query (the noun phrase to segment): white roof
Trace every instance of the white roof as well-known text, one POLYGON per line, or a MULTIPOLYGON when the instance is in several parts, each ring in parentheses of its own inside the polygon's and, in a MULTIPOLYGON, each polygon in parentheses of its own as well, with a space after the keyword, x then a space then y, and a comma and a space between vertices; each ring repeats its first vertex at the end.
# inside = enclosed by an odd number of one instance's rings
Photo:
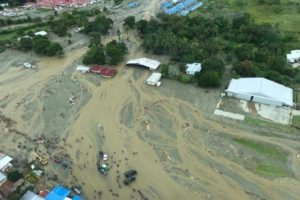
POLYGON ((186 71, 189 75, 190 74, 194 75, 196 72, 200 72, 202 68, 201 65, 201 63, 190 63, 186 64, 187 69, 186 70, 186 71))
POLYGON ((0 183, 7 178, 6 175, 0 172, 0 183))
POLYGON ((125 64, 130 65, 139 65, 147 67, 151 70, 156 70, 159 66, 161 63, 158 61, 146 58, 137 58, 139 59, 130 60, 125 64))
POLYGON ((48 33, 45 31, 40 31, 33 34, 37 36, 38 35, 42 36, 46 36, 48 33))
POLYGON ((76 67, 76 70, 79 71, 88 71, 91 69, 89 67, 81 65, 80 65, 76 67))
POLYGON ((255 96, 259 96, 279 101, 285 103, 286 105, 293 106, 293 91, 292 89, 267 79, 263 78, 241 78, 237 79, 232 79, 227 90, 225 91, 235 93, 246 94, 255 96))
POLYGON ((300 50, 292 50, 290 54, 287 54, 287 59, 292 62, 294 62, 295 59, 300 59, 300 50))
POLYGON ((147 78, 146 82, 157 83, 158 83, 161 78, 162 74, 160 73, 155 72, 153 73, 152 73, 148 79, 147 78))
POLYGON ((0 154, 0 170, 2 170, 14 159, 9 156, 2 154, 0 154))
POLYGON ((43 197, 39 196, 31 191, 27 191, 21 198, 20 200, 45 200, 43 197))

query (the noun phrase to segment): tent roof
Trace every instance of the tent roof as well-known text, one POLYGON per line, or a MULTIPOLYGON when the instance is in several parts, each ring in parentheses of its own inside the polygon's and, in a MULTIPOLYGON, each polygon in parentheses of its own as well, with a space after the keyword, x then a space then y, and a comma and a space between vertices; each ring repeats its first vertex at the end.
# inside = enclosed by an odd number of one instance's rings
POLYGON ((0 182, 6 179, 7 178, 6 175, 0 172, 0 182))
POLYGON ((186 71, 193 72, 200 72, 202 68, 201 65, 201 63, 190 63, 186 64, 187 69, 186 70, 186 71))
POLYGON ((152 70, 156 70, 159 66, 161 63, 158 61, 146 58, 137 58, 139 59, 130 60, 125 64, 130 65, 139 65, 147 67, 152 70))
POLYGON ((259 96, 279 101, 285 103, 286 105, 293 106, 293 91, 292 89, 267 79, 263 78, 240 78, 238 79, 232 79, 227 90, 225 91, 230 92, 239 93, 251 95, 255 96, 259 96))
POLYGON ((14 159, 12 158, 11 157, 4 154, 0 154, 0 170, 1 170, 10 163, 10 162, 14 159))
POLYGON ((70 194, 70 190, 68 190, 68 189, 58 185, 58 186, 55 187, 51 192, 47 194, 46 199, 47 200, 62 200, 70 194))
POLYGON ((162 74, 160 73, 154 72, 156 73, 152 73, 148 79, 147 78, 146 82, 150 82, 157 83, 161 78, 162 74))
POLYGON ((39 196, 31 191, 27 191, 21 198, 20 200, 46 200, 44 198, 39 196))

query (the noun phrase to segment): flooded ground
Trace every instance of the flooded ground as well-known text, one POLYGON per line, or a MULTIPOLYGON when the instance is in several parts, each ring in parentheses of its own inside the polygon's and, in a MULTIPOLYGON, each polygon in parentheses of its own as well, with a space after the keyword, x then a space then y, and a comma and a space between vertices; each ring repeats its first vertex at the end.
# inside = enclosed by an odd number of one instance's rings
MULTIPOLYGON (((76 43, 76 48, 69 48, 65 58, 47 58, 8 50, 0 55, 0 149, 22 160, 29 160, 34 152, 40 153, 50 161, 46 169, 46 175, 50 180, 52 176, 58 175, 58 183, 69 185, 81 185, 86 199, 94 200, 101 199, 269 199, 299 199, 300 159, 296 157, 300 149, 299 130, 282 125, 258 121, 249 117, 242 122, 215 116, 213 113, 220 99, 221 90, 202 89, 192 85, 187 85, 171 80, 163 80, 160 88, 148 86, 143 82, 151 73, 145 69, 125 67, 123 63, 118 66, 118 75, 112 79, 106 79, 90 74, 82 74, 74 70, 79 63, 87 48, 76 43), (96 164, 99 150, 109 153, 108 163, 111 167, 108 176, 102 176, 97 170, 96 164), (138 172, 137 180, 129 186, 123 185, 124 171, 135 168, 138 172), (37 70, 24 69, 19 65, 30 60, 38 66, 37 70), (67 168, 54 162, 54 156, 61 156, 67 168)), ((127 42, 130 49, 128 59, 145 56, 138 46, 137 42, 132 35, 127 42)), ((157 5, 151 1, 148 6, 152 9, 157 5)), ((48 181, 48 187, 54 186, 55 182, 48 181)), ((245 112, 240 108, 232 107, 238 111, 245 112)), ((145 12, 145 18, 149 17, 149 12, 145 12)), ((160 57, 160 61, 167 58, 160 57)))

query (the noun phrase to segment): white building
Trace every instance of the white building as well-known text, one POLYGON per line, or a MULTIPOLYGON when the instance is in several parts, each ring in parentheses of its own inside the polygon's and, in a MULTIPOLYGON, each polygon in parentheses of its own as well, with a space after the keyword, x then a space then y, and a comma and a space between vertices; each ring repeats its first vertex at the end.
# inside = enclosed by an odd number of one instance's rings
POLYGON ((49 34, 45 31, 40 31, 33 34, 36 36, 46 36, 49 34))
POLYGON ((155 72, 153 73, 152 73, 148 79, 146 81, 147 84, 155 86, 160 86, 161 84, 160 80, 162 76, 162 74, 160 73, 155 72))
POLYGON ((134 65, 143 66, 149 68, 151 70, 155 70, 159 67, 161 63, 158 61, 146 58, 137 58, 139 59, 130 60, 125 64, 128 65, 134 65))
POLYGON ((201 63, 189 63, 187 64, 186 65, 186 73, 190 75, 195 75, 196 72, 200 72, 202 70, 201 63))
POLYGON ((293 63, 300 62, 300 50, 292 50, 290 54, 287 54, 287 60, 289 63, 293 63))
POLYGON ((291 107, 294 105, 293 100, 293 89, 289 88, 277 83, 264 78, 240 78, 238 79, 232 79, 227 90, 225 90, 226 94, 230 96, 245 100, 269 105, 278 106, 287 106, 291 107))
POLYGON ((82 73, 86 73, 90 71, 90 68, 86 66, 80 65, 76 67, 76 70, 81 72, 82 73))
POLYGON ((11 163, 10 162, 14 159, 9 156, 1 153, 0 154, 0 171, 3 171, 7 168, 11 166, 11 163))

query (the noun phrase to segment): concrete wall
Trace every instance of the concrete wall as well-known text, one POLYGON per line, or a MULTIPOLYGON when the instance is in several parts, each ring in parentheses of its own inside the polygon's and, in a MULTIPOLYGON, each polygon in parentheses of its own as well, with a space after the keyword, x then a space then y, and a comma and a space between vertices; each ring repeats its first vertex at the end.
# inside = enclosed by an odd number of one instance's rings
MULTIPOLYGON (((263 97, 253 95, 253 97, 252 101, 255 102, 269 105, 278 106, 283 106, 283 103, 279 101, 263 97)), ((245 100, 250 101, 251 99, 251 95, 245 94, 235 93, 231 92, 227 92, 227 95, 233 97, 234 97, 245 100)))

